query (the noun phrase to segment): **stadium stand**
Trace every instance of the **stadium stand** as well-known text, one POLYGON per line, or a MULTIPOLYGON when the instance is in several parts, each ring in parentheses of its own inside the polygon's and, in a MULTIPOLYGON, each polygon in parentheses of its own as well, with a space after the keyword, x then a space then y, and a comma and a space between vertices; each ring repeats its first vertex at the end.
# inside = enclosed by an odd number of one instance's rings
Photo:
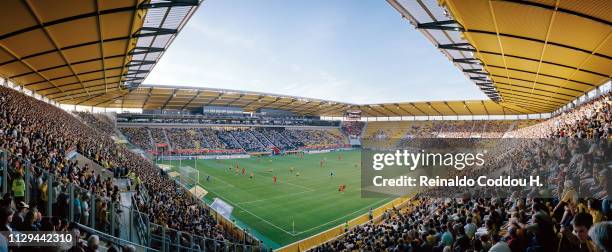
MULTIPOLYGON (((603 252, 609 244, 594 243, 601 240, 601 233, 591 232, 591 240, 585 235, 574 236, 566 226, 573 225, 574 229, 581 228, 588 230, 595 223, 606 226, 612 225, 609 221, 612 216, 612 211, 609 207, 609 197, 610 167, 612 163, 609 153, 597 152, 587 152, 590 158, 604 161, 604 165, 591 167, 583 166, 587 159, 582 159, 579 165, 572 165, 570 159, 563 158, 564 152, 554 151, 549 153, 560 169, 558 174, 548 174, 549 178, 560 185, 550 198, 544 198, 536 192, 527 198, 516 197, 487 199, 478 197, 463 199, 428 197, 427 191, 416 197, 422 203, 407 209, 385 214, 381 223, 369 223, 355 228, 338 239, 317 247, 314 251, 477 251, 542 251, 546 250, 565 251, 595 251, 596 246, 603 252), (585 189, 593 198, 578 198, 576 193, 585 189), (576 178, 587 183, 585 187, 574 188, 576 178)), ((534 121, 522 122, 520 126, 508 135, 519 138, 532 138, 537 137, 603 139, 603 144, 609 144, 612 110, 611 93, 607 93, 575 109, 541 122, 534 121)), ((543 144, 525 148, 509 147, 527 162, 548 149, 548 145, 543 144)), ((492 122, 495 126, 487 128, 498 134, 506 129, 511 122, 492 122)), ((457 129, 461 136, 466 136, 462 133, 472 126, 460 121, 455 127, 446 127, 457 129)), ((524 166, 515 173, 531 172, 531 168, 524 166)), ((576 154, 586 152, 575 147, 571 151, 576 154)))
POLYGON ((448 120, 446 121, 407 121, 369 122, 364 137, 368 139, 378 139, 404 141, 414 138, 442 137, 449 138, 468 138, 472 137, 493 138, 500 138, 507 132, 511 131, 514 126, 521 121, 513 120, 485 120, 455 121, 448 120))
MULTIPOLYGON (((380 208, 361 214, 355 219, 284 247, 280 251, 411 251, 415 252, 520 251, 611 251, 612 211, 610 192, 612 164, 610 148, 612 137, 612 92, 599 89, 606 83, 610 87, 612 3, 608 0, 578 1, 543 1, 389 0, 385 1, 420 32, 490 99, 483 100, 407 102, 375 104, 354 104, 301 97, 212 88, 141 85, 203 0, 71 1, 29 1, 7 0, 0 3, 0 86, 0 186, 4 194, 0 202, 0 251, 262 251, 262 243, 239 225, 251 225, 222 216, 172 176, 168 166, 156 165, 160 155, 169 161, 186 159, 247 157, 254 155, 319 152, 331 155, 338 149, 361 146, 360 137, 388 149, 428 140, 443 142, 461 139, 468 143, 499 138, 541 140, 537 142, 504 146, 490 161, 513 163, 501 172, 508 175, 541 174, 553 190, 512 191, 502 188, 510 197, 483 197, 485 189, 476 189, 476 196, 470 198, 464 191, 445 188, 418 191, 413 198, 388 200, 380 208), (32 231, 71 231, 79 238, 73 247, 17 247, 7 244, 7 236, 32 231), (107 114, 65 111, 78 108, 90 111, 105 109, 123 111, 115 119, 107 114), (349 110, 370 122, 339 122, 338 116, 354 120, 349 110), (439 191, 464 197, 439 197, 439 191), (568 144, 558 149, 554 142, 568 144), (128 108, 139 113, 125 113, 128 108)), ((265 177, 277 188, 287 185, 307 190, 297 182, 299 175, 290 164, 291 180, 265 177)), ((297 232, 293 215, 291 231, 281 223, 287 240, 296 239, 306 228, 297 232)), ((312 189, 288 194, 305 203, 299 196, 317 191, 312 189)), ((323 202, 337 208, 339 204, 352 205, 340 200, 323 202)), ((254 198, 234 205, 246 205, 266 199, 254 198)), ((338 192, 344 197, 345 184, 341 182, 338 192)), ((330 164, 345 159, 341 153, 330 164)), ((328 181, 337 181, 333 169, 328 181)), ((224 181, 223 189, 236 187, 224 181)), ((258 223, 269 221, 256 215, 258 223)), ((319 225, 338 225, 333 221, 319 225)), ((307 167, 299 167, 305 176, 307 167)), ((486 168, 475 172, 492 172, 486 168)))
POLYGON ((287 129, 288 135, 290 135, 296 139, 304 145, 304 148, 314 149, 319 148, 332 148, 343 147, 348 144, 347 140, 341 136, 341 134, 338 129, 326 130, 320 130, 298 129, 287 129))
MULTIPOLYGON (((3 200, 3 219, 14 213, 7 206, 13 205, 18 207, 20 216, 34 216, 27 218, 27 222, 10 224, 13 229, 26 231, 34 228, 42 230, 68 230, 68 219, 103 232, 116 235, 120 226, 127 223, 119 223, 120 192, 112 177, 103 179, 99 173, 87 165, 81 166, 78 162, 65 158, 73 151, 83 154, 108 170, 134 173, 137 178, 135 199, 138 209, 144 210, 153 226, 159 225, 153 233, 161 237, 162 225, 167 233, 182 231, 187 235, 198 235, 211 239, 205 246, 221 247, 233 237, 211 217, 210 210, 148 161, 117 144, 101 131, 94 130, 83 123, 76 117, 58 108, 5 87, 0 87, 0 135, 2 139, 0 148, 8 152, 8 183, 13 185, 11 194, 6 194, 3 200), (31 186, 21 187, 15 185, 30 177, 31 186), (78 211, 69 210, 75 202, 80 202, 78 211), (74 201, 70 201, 69 190, 74 190, 75 197, 74 201), (47 216, 41 219, 35 216, 47 216)), ((158 130, 157 137, 161 139, 162 130, 158 130)))
POLYGON ((75 112, 75 114, 81 118, 85 123, 93 128, 106 134, 110 136, 111 136, 115 135, 114 126, 114 122, 111 122, 109 118, 101 114, 93 114, 86 112, 75 112))
POLYGON ((225 129, 220 129, 215 131, 220 141, 222 141, 227 148, 231 149, 240 149, 244 150, 240 144, 233 135, 232 136, 231 130, 225 129))
POLYGON ((525 120, 521 120, 517 121, 516 125, 515 125, 514 129, 519 129, 533 125, 537 124, 542 122, 544 120, 536 119, 529 119, 525 120))
MULTIPOLYGON (((521 251, 567 243, 571 246, 581 246, 559 237, 569 236, 558 229, 548 230, 544 233, 535 232, 527 227, 529 216, 538 216, 538 225, 551 225, 569 221, 552 218, 554 201, 537 200, 529 202, 512 199, 500 199, 493 201, 477 198, 461 201, 428 197, 424 194, 414 199, 422 201, 421 205, 395 212, 387 212, 382 223, 369 223, 355 228, 341 238, 318 247, 314 251, 363 250, 399 250, 420 249, 426 251, 442 250, 446 247, 462 250, 488 250, 495 246, 509 246, 512 250, 521 251), (495 215, 493 209, 499 209, 495 215), (446 213, 440 216, 436 212, 446 213)), ((596 139, 607 139, 612 131, 611 124, 611 94, 607 93, 577 108, 546 120, 490 120, 450 121, 395 121, 368 122, 363 138, 388 139, 392 137, 400 139, 399 145, 414 138, 499 138, 503 137, 522 138, 563 137, 596 139)), ((151 148, 151 142, 164 143, 167 139, 173 148, 181 150, 198 149, 195 147, 222 149, 243 149, 248 152, 264 152, 275 146, 285 151, 300 147, 309 148, 335 148, 347 145, 345 135, 356 135, 365 125, 344 124, 338 129, 316 130, 300 128, 253 127, 195 128, 157 128, 152 130, 145 127, 120 129, 133 142, 140 142, 139 146, 151 148)), ((607 170, 598 169, 577 175, 583 180, 593 181, 591 187, 600 198, 588 199, 590 218, 601 219, 601 206, 606 194, 607 170)), ((138 208, 151 208, 153 213, 169 211, 160 205, 148 205, 143 202, 144 196, 138 194, 138 208)), ((78 115, 93 127, 98 124, 87 113, 78 115)), ((222 240, 223 231, 213 230, 205 234, 222 240)), ((158 197, 154 196, 153 202, 163 201, 170 192, 166 192, 158 197)), ((554 193, 556 199, 561 199, 566 192, 561 190, 554 193)), ((179 230, 184 228, 178 223, 173 223, 172 228, 179 230)), ((149 187, 153 190, 163 190, 162 187, 149 187)), ((177 205, 186 205, 178 200, 177 205)), ((569 212, 577 213, 577 208, 569 212)), ((158 218, 155 222, 165 222, 158 218)), ((577 202, 572 207, 579 207, 577 202)), ((100 226, 102 230, 108 227, 100 226)))
POLYGON ((268 148, 261 143, 252 133, 251 130, 247 129, 237 128, 239 129, 234 129, 229 132, 232 136, 239 144, 243 149, 249 152, 265 152, 268 148))
POLYGON ((156 146, 168 146, 168 139, 164 128, 149 128, 148 131, 150 132, 153 142, 156 146))
POLYGON ((368 122, 368 125, 364 134, 364 138, 369 139, 398 139, 402 138, 413 124, 413 122, 404 121, 378 122, 374 121, 372 122, 368 122))
POLYGON ((165 130, 166 131, 172 147, 175 149, 187 150, 192 149, 190 150, 200 149, 202 137, 200 131, 194 128, 170 128, 165 130))
POLYGON ((364 128, 365 124, 365 122, 359 121, 344 121, 341 125, 342 130, 347 136, 352 137, 356 137, 361 136, 363 128, 364 128))
POLYGON ((169 154, 175 153, 190 154, 211 151, 218 153, 235 153, 240 151, 253 152, 268 152, 274 148, 284 151, 291 151, 299 148, 318 149, 344 147, 347 143, 346 136, 340 133, 338 129, 318 129, 271 127, 235 127, 213 128, 209 127, 197 128, 174 128, 170 127, 160 128, 147 128, 145 123, 136 127, 128 127, 120 128, 121 132, 134 144, 144 150, 152 152, 156 151, 155 145, 149 144, 153 142, 159 144, 165 144, 165 132, 174 150, 165 152, 169 154), (151 131, 151 137, 147 134, 151 131))
MULTIPOLYGON (((28 209, 20 208, 26 216, 46 215, 50 213, 57 217, 35 221, 34 227, 42 230, 58 224, 60 229, 68 229, 68 218, 84 226, 94 222, 96 229, 106 233, 118 232, 111 229, 119 213, 103 213, 119 209, 119 190, 110 178, 102 179, 89 167, 61 158, 74 148, 109 170, 124 168, 138 175, 143 187, 137 186, 135 205, 146 211, 152 222, 167 226, 168 230, 180 230, 212 238, 217 241, 212 246, 219 246, 233 238, 211 217, 209 210, 199 204, 165 175, 140 157, 115 144, 107 135, 114 133, 113 129, 84 113, 80 113, 77 118, 57 108, 7 88, 0 88, 2 149, 9 151, 8 161, 10 173, 9 183, 13 184, 28 173, 38 184, 28 191, 29 203, 24 201, 18 188, 13 188, 15 197, 5 197, 3 206, 29 204, 28 209), (68 183, 74 183, 82 192, 76 197, 85 202, 91 201, 96 210, 95 214, 83 207, 75 217, 59 204, 51 204, 44 196, 48 191, 46 174, 53 174, 57 193, 56 202, 68 201, 68 183), (79 121, 84 120, 90 127, 79 121)), ((332 251, 344 249, 398 249, 415 246, 432 248, 450 246, 471 249, 489 248, 504 240, 511 246, 548 246, 564 240, 558 240, 555 232, 532 234, 523 224, 529 215, 537 216, 538 225, 550 225, 551 218, 543 209, 545 202, 513 202, 508 199, 497 201, 469 200, 470 205, 480 207, 462 208, 462 204, 444 199, 418 198, 426 203, 414 208, 388 215, 382 223, 359 226, 342 238, 319 247, 318 251, 332 251), (518 221, 516 225, 504 216, 491 217, 491 209, 499 209, 518 221), (455 219, 431 214, 437 211, 446 212, 455 219), (519 203, 524 211, 508 208, 519 203), (517 233, 527 234, 520 237, 517 233)), ((607 93, 580 107, 544 121, 517 122, 513 121, 381 122, 368 124, 371 136, 386 129, 402 129, 393 131, 394 136, 418 134, 463 137, 487 133, 498 136, 513 127, 517 128, 510 134, 514 137, 565 137, 607 139, 611 132, 611 94, 607 93)), ((346 143, 339 130, 319 130, 270 128, 180 129, 176 128, 154 129, 149 136, 147 127, 137 128, 121 128, 122 132, 136 145, 150 148, 152 138, 158 143, 166 141, 166 135, 175 148, 195 148, 198 142, 204 146, 222 147, 230 141, 235 147, 246 145, 249 150, 266 150, 261 138, 268 140, 267 144, 289 149, 293 146, 341 146, 346 143)), ((605 189, 608 177, 605 169, 579 175, 582 179, 595 181, 594 188, 605 189)), ((599 212, 602 198, 589 199, 590 218, 601 219, 599 212)), ((16 230, 29 230, 24 225, 15 223, 16 230)), ((161 229, 157 228, 153 233, 161 236, 161 229)), ((598 195, 606 195, 602 190, 598 195)), ((563 193, 557 192, 559 199, 563 193)))
POLYGON ((121 131, 126 138, 133 144, 142 149, 149 150, 154 148, 151 137, 149 135, 148 128, 140 128, 137 127, 133 128, 122 128, 121 131))
POLYGON ((508 132, 512 130, 517 125, 517 121, 492 120, 490 121, 480 121, 480 125, 475 126, 475 129, 471 136, 478 136, 484 138, 501 138, 508 132))
POLYGON ((435 133, 431 128, 433 124, 434 123, 430 122, 425 121, 423 122, 413 122, 409 125, 407 125, 406 130, 407 130, 405 134, 402 138, 426 137, 431 137, 435 135, 435 133))
POLYGON ((532 138, 538 138, 554 136, 561 137, 596 138, 607 138, 610 134, 610 110, 611 108, 610 93, 606 93, 597 98, 592 100, 576 109, 566 112, 540 123, 518 129, 514 132, 512 132, 515 137, 532 138))
POLYGON ((256 129, 249 130, 249 132, 267 149, 268 149, 276 147, 269 139, 269 137, 267 134, 263 134, 263 133, 256 129))
POLYGON ((257 114, 213 113, 208 112, 203 114, 199 113, 195 114, 163 114, 149 113, 137 114, 127 113, 118 115, 117 121, 123 123, 133 123, 148 124, 152 123, 163 124, 199 124, 222 125, 266 125, 289 126, 338 126, 340 122, 323 120, 310 117, 290 116, 275 115, 277 116, 257 114))
POLYGON ((437 123, 442 126, 440 126, 440 130, 438 133, 438 137, 459 138, 466 138, 470 137, 471 133, 475 131, 476 121, 457 121, 450 123, 443 122, 445 123, 437 123))
POLYGON ((266 136, 272 142, 273 146, 278 148, 282 150, 293 150, 297 148, 299 146, 302 144, 288 139, 281 133, 286 130, 282 129, 274 128, 259 128, 256 130, 261 132, 259 133, 266 136))
POLYGON ((224 149, 228 148, 226 146, 221 140, 215 132, 215 131, 210 128, 202 128, 204 129, 199 129, 202 135, 202 139, 203 147, 209 149, 224 149))

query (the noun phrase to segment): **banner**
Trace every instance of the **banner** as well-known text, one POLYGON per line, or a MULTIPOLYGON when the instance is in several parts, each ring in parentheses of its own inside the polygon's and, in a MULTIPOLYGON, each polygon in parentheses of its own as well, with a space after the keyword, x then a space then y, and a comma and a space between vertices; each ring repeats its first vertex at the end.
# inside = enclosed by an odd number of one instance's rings
POLYGON ((224 201, 218 198, 214 198, 213 203, 209 206, 213 209, 218 213, 228 219, 230 219, 231 214, 233 210, 233 207, 224 201))
POLYGON ((187 156, 159 156, 158 155, 157 160, 174 161, 180 160, 207 159, 233 159, 246 158, 250 158, 251 156, 247 154, 234 154, 232 155, 209 155, 187 156))

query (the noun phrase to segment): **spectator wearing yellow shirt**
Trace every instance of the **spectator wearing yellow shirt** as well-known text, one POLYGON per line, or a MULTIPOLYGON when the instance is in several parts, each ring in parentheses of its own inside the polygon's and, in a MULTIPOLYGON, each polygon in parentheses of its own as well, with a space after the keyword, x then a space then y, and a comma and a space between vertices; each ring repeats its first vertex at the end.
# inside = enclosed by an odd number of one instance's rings
POLYGON ((25 198, 25 193, 26 187, 25 182, 22 175, 20 174, 19 173, 18 177, 13 180, 12 185, 12 189, 13 195, 15 198, 15 202, 24 202, 25 198))
POLYGON ((603 219, 603 214, 601 210, 601 204, 598 200, 594 199, 590 199, 587 201, 588 209, 588 210, 591 215, 593 219, 593 223, 597 223, 602 221, 603 219))

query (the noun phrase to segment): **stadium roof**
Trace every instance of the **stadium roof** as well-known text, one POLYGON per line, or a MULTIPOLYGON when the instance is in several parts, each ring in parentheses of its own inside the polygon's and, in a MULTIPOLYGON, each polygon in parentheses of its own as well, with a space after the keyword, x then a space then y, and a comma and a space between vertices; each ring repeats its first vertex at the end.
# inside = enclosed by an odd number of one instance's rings
POLYGON ((466 116, 489 115, 511 115, 530 114, 531 112, 520 107, 515 106, 512 104, 502 104, 489 100, 470 100, 466 101, 442 101, 420 102, 412 102, 390 103, 378 104, 360 105, 359 108, 366 116, 382 116, 386 117, 409 116, 466 116))
POLYGON ((33 1, 5 0, 0 3, 0 76, 59 103, 78 104, 98 98, 105 98, 109 101, 127 93, 142 82, 184 25, 200 4, 200 0, 81 0, 59 1, 33 1))
MULTIPOLYGON (((113 102, 105 104, 105 107, 114 108, 139 108, 147 110, 171 109, 175 110, 194 109, 202 108, 204 106, 231 106, 243 108, 246 111, 255 111, 260 108, 281 109, 290 111, 301 114, 314 115, 318 115, 325 112, 342 115, 345 110, 354 104, 351 104, 319 99, 255 92, 224 89, 158 85, 143 85, 138 88, 133 90, 128 94, 113 102)), ((98 102, 95 98, 82 104, 88 106, 94 105, 98 102)))
MULTIPOLYGON (((148 110, 170 109, 175 110, 196 110, 206 106, 230 106, 242 108, 246 111, 255 111, 262 108, 287 110, 302 115, 333 116, 343 116, 347 110, 357 109, 362 111, 363 116, 381 116, 385 117, 404 116, 444 116, 467 115, 506 115, 529 114, 529 111, 510 104, 504 106, 492 101, 450 101, 428 102, 410 102, 362 105, 318 99, 256 92, 209 88, 153 85, 142 85, 124 96, 109 103, 104 103, 105 107, 114 108, 138 108, 148 110)), ((100 97, 85 102, 80 105, 92 106, 99 102, 100 97)))
POLYGON ((157 109, 192 109, 207 105, 240 107, 252 112, 260 108, 282 109, 305 115, 342 116, 348 109, 361 109, 364 116, 420 116, 509 115, 551 112, 609 80, 612 73, 612 41, 611 36, 612 2, 605 0, 581 1, 546 1, 498 0, 494 1, 456 0, 434 0, 387 0, 390 4, 417 28, 492 100, 484 101, 454 101, 410 102, 362 105, 299 97, 243 91, 202 88, 140 85, 182 28, 197 9, 202 0, 111 0, 33 1, 0 0, 0 75, 57 103, 99 107, 157 109))
POLYGON ((464 0, 445 0, 439 1, 443 7, 439 6, 435 0, 388 0, 388 2, 427 37, 435 45, 485 93, 493 100, 515 105, 536 113, 550 112, 555 110, 608 81, 612 75, 612 25, 612 2, 608 0, 578 1, 532 0, 504 0, 486 1, 464 0))

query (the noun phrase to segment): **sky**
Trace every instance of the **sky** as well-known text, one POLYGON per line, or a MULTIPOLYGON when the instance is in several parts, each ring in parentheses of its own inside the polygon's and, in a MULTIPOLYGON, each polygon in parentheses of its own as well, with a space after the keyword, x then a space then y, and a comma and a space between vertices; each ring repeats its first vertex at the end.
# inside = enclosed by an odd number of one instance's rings
POLYGON ((419 101, 489 99, 456 68, 442 53, 411 25, 386 1, 322 0, 297 1, 275 0, 205 0, 146 79, 144 84, 206 87, 254 91, 314 98, 361 104, 419 101))

